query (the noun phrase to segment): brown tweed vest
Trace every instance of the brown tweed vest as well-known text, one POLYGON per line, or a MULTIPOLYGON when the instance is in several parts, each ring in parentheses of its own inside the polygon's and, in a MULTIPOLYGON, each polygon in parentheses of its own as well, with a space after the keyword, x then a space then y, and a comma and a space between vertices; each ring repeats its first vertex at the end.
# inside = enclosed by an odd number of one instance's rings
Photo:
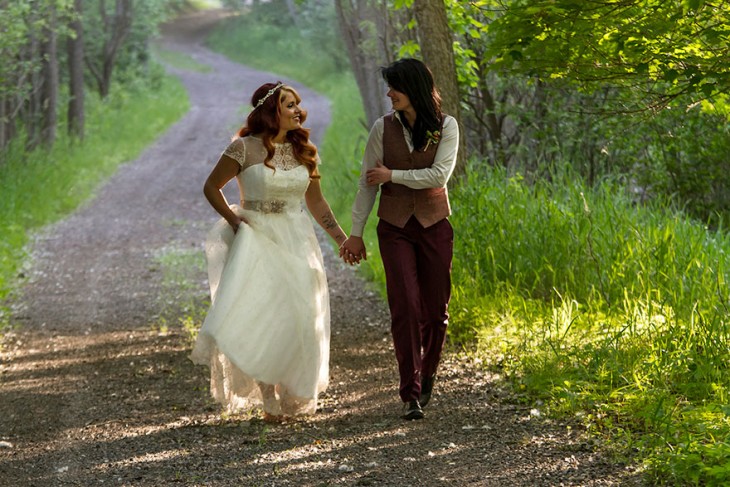
MULTIPOLYGON (((382 185, 378 213, 378 217, 395 226, 403 228, 411 216, 415 216, 423 227, 428 227, 447 217, 451 214, 447 188, 412 189, 404 185, 389 182, 382 185)), ((411 153, 404 137, 402 125, 392 112, 384 117, 383 150, 383 164, 390 169, 406 170, 428 168, 433 164, 436 152, 437 144, 431 144, 426 151, 415 150, 411 153)))

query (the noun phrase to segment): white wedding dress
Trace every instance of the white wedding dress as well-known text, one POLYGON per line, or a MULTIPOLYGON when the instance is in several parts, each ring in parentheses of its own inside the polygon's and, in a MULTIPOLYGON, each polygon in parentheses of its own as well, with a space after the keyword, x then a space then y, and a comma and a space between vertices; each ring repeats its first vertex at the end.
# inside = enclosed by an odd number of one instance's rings
POLYGON ((330 326, 328 290, 321 252, 309 214, 304 207, 304 195, 309 183, 308 169, 295 160, 290 143, 275 145, 274 169, 263 164, 266 153, 262 141, 255 136, 235 139, 223 153, 239 162, 243 168, 237 177, 243 206, 232 205, 232 209, 248 221, 234 234, 229 224, 222 218, 210 230, 206 242, 206 253, 212 304, 200 331, 191 356, 192 362, 211 366, 211 395, 230 411, 261 407, 268 413, 276 416, 315 413, 318 395, 328 386, 330 326))

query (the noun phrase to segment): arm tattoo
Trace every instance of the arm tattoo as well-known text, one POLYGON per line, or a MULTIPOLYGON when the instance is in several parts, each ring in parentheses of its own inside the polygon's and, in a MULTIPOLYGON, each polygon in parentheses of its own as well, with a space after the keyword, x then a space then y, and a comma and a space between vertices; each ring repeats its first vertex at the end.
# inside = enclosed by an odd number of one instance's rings
POLYGON ((337 228, 338 224, 331 210, 327 210, 322 216, 322 224, 325 229, 332 229, 337 228))

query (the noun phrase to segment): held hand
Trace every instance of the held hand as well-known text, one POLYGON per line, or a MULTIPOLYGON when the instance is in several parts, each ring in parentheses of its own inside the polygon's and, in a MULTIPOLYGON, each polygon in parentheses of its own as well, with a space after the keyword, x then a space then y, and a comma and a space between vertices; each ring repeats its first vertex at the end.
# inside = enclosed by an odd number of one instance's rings
POLYGON ((342 245, 339 250, 340 257, 347 263, 351 265, 359 264, 362 259, 367 259, 365 245, 363 239, 360 237, 354 236, 350 236, 342 245))
POLYGON ((228 222, 231 226, 233 230, 234 234, 236 234, 242 224, 248 224, 248 222, 245 218, 236 216, 236 218, 231 221, 228 222))
POLYGON ((366 173, 366 180, 367 184, 372 186, 382 184, 391 181, 392 171, 383 165, 381 161, 377 159, 375 168, 369 169, 366 173))

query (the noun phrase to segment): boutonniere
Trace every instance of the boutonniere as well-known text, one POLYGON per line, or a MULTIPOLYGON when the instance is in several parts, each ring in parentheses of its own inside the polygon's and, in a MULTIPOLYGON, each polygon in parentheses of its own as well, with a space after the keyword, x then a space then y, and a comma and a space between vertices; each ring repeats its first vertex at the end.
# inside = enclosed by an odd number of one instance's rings
POLYGON ((422 150, 424 151, 428 150, 429 146, 433 143, 435 145, 437 145, 439 141, 441 136, 440 131, 436 130, 437 131, 426 131, 426 138, 427 140, 425 148, 422 150))

